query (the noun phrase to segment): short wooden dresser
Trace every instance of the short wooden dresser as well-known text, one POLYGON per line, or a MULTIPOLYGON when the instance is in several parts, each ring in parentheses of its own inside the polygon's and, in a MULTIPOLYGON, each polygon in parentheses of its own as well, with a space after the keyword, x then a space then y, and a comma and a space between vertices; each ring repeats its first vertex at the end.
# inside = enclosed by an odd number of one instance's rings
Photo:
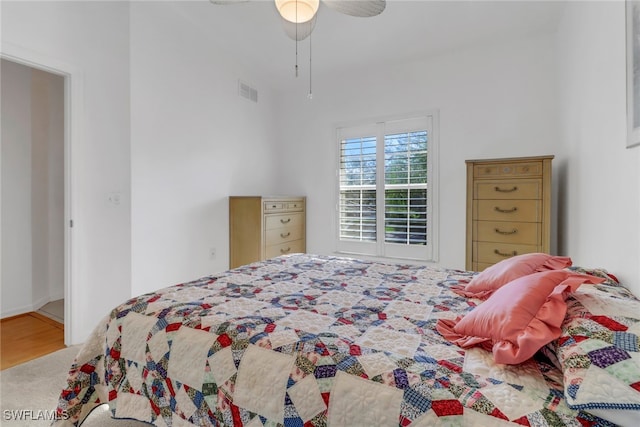
POLYGON ((554 156, 531 157, 479 160, 467 160, 467 199, 466 270, 480 271, 502 260, 519 254, 550 251, 551 219, 551 180, 552 168, 551 163, 554 156))
POLYGON ((229 201, 229 237, 230 269, 249 263, 275 257, 283 254, 301 252, 306 252, 305 197, 230 196, 229 201))

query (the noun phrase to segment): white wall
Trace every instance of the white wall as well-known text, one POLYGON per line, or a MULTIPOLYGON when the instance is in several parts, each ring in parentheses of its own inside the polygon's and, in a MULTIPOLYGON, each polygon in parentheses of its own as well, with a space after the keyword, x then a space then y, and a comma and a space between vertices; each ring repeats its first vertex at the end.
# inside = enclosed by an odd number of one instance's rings
POLYGON ((360 74, 343 71, 330 78, 314 78, 314 100, 308 101, 304 96, 304 87, 288 94, 282 99, 281 130, 282 134, 280 184, 287 192, 307 194, 308 198, 308 252, 329 253, 334 250, 333 223, 334 219, 335 155, 334 125, 340 122, 437 109, 440 114, 440 154, 439 187, 440 245, 439 264, 446 267, 465 268, 465 247, 466 159, 554 154, 559 163, 566 157, 560 141, 557 115, 555 38, 552 34, 508 41, 496 45, 455 52, 414 63, 392 64, 360 74), (294 120, 284 121, 291 116, 294 120))
MULTIPOLYGON (((49 161, 48 157, 49 147, 49 112, 48 83, 45 73, 34 69, 32 74, 31 97, 31 119, 30 123, 31 129, 31 186, 25 190, 31 197, 31 227, 32 249, 31 253, 32 279, 32 298, 45 303, 45 299, 48 294, 48 234, 49 230, 48 223, 48 189, 49 161)), ((63 102, 60 107, 64 108, 63 102)))
POLYGON ((6 256, 2 258, 2 300, 0 310, 0 317, 6 317, 38 309, 47 302, 62 298, 64 294, 64 252, 63 217, 64 187, 63 176, 64 130, 63 118, 64 108, 64 81, 61 77, 2 59, 1 67, 2 85, 2 172, 4 176, 2 192, 3 229, 2 242, 6 256))
POLYGON ((64 125, 64 77, 35 69, 32 72, 32 109, 31 113, 32 141, 32 180, 31 195, 32 199, 33 261, 33 281, 34 289, 40 289, 47 302, 63 298, 64 294, 64 125))
POLYGON ((2 137, 1 153, 2 171, 2 254, 1 277, 2 281, 0 314, 4 317, 30 310, 33 305, 32 274, 31 177, 31 85, 32 77, 30 68, 15 63, 2 61, 1 71, 2 137))
MULTIPOLYGON (((129 61, 129 4, 125 2, 22 2, 2 1, 1 6, 2 51, 18 52, 46 63, 68 65, 76 74, 71 76, 71 87, 81 82, 83 86, 74 88, 84 94, 72 108, 82 116, 73 123, 77 138, 72 141, 73 177, 73 249, 75 256, 73 263, 73 287, 71 297, 71 327, 64 332, 70 337, 68 344, 82 342, 100 318, 131 295, 130 154, 129 61), (113 192, 121 192, 120 205, 109 204, 108 195, 113 192)), ((2 251, 3 260, 9 255, 4 247, 2 251)), ((3 215, 3 233, 5 220, 3 215)))
POLYGON ((64 77, 36 70, 35 74, 47 81, 47 95, 49 99, 49 107, 47 111, 49 124, 48 129, 48 146, 47 161, 48 173, 46 179, 47 187, 47 221, 48 235, 47 248, 48 266, 46 274, 48 286, 48 292, 50 300, 56 300, 64 297, 64 233, 66 225, 64 218, 64 122, 64 77))
MULTIPOLYGON (((275 143, 275 110, 269 89, 259 80, 259 73, 249 72, 218 47, 222 41, 211 38, 206 29, 191 21, 174 2, 132 2, 131 7, 131 79, 132 221, 133 295, 139 294, 225 270, 228 266, 228 196, 269 194, 274 191, 276 154, 272 148, 275 143), (238 78, 253 85, 259 90, 259 103, 254 103, 238 96, 238 78), (212 259, 209 253, 210 248, 216 248, 216 256, 212 259)), ((211 13, 210 3, 187 5, 192 8, 202 7, 202 13, 211 13)))
POLYGON ((609 2, 569 2, 560 26, 558 56, 561 101, 560 105, 562 141, 570 154, 562 178, 562 209, 565 213, 562 229, 564 251, 579 265, 604 267, 614 274, 637 295, 640 295, 640 180, 640 147, 626 150, 626 71, 625 42, 625 5, 623 1, 609 2))

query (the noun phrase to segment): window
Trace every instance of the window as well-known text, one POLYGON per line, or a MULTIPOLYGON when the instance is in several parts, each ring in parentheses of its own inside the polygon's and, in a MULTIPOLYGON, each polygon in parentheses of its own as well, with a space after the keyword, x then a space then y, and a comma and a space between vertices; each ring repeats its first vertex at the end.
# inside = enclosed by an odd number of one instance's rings
POLYGON ((434 260, 436 244, 434 206, 436 199, 435 171, 437 148, 433 130, 434 116, 430 115, 410 119, 392 120, 364 125, 337 128, 338 150, 337 250, 343 252, 388 257, 427 260, 434 260))

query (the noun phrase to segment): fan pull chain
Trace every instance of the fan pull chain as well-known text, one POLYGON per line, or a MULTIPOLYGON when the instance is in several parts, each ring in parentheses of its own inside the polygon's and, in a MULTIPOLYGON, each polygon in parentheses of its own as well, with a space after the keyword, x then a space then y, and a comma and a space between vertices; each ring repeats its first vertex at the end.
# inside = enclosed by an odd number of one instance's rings
POLYGON ((298 75, 298 53, 297 48, 298 42, 296 39, 296 52, 295 57, 296 55, 295 72, 295 76, 297 79, 298 75))
POLYGON ((299 74, 298 71, 298 4, 297 0, 295 2, 296 13, 295 26, 295 77, 297 78, 299 74))
POLYGON ((308 98, 310 101, 313 97, 312 88, 312 50, 311 33, 309 36, 309 89, 308 98))

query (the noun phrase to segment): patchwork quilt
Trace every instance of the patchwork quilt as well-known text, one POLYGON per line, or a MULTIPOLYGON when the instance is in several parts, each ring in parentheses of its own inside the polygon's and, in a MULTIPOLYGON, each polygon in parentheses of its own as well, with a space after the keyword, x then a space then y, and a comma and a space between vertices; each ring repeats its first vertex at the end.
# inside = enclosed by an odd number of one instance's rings
POLYGON ((257 263, 136 297, 115 308, 96 328, 70 368, 67 387, 61 393, 57 410, 69 419, 57 421, 61 425, 78 425, 96 405, 107 403, 115 418, 133 418, 161 426, 402 426, 489 426, 510 425, 535 426, 608 426, 615 425, 580 408, 572 409, 565 398, 563 371, 542 354, 515 366, 494 364, 491 353, 479 348, 463 350, 445 340, 435 329, 438 319, 456 319, 482 302, 454 294, 449 287, 469 280, 474 273, 412 265, 389 264, 335 257, 293 254, 257 263))

